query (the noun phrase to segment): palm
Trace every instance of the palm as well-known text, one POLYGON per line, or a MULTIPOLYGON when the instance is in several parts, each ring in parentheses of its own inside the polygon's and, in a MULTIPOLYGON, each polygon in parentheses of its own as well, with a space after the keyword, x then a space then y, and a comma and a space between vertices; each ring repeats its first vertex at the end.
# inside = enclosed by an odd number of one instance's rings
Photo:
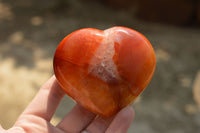
POLYGON ((34 133, 78 133, 84 130, 90 131, 88 132, 93 133, 105 133, 103 132, 110 133, 122 133, 126 132, 131 123, 133 119, 134 115, 133 109, 129 106, 120 111, 117 115, 110 118, 106 118, 104 117, 98 116, 78 105, 75 106, 62 120, 57 126, 53 126, 50 122, 51 119, 56 110, 59 103, 65 94, 60 87, 56 80, 53 76, 47 83, 45 83, 36 96, 30 104, 21 115, 16 122, 12 128, 6 131, 0 128, 0 133, 34 133))

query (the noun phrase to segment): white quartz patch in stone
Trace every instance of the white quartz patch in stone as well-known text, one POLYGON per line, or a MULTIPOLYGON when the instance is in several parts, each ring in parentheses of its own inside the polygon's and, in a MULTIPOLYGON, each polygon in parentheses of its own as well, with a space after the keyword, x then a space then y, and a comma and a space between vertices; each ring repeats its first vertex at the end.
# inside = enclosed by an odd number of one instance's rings
POLYGON ((113 82, 115 79, 115 81, 120 78, 118 77, 117 73, 117 69, 115 64, 113 61, 113 57, 115 53, 114 42, 114 31, 111 29, 107 29, 109 30, 105 30, 104 33, 105 36, 102 42, 97 49, 94 56, 91 60, 90 64, 92 64, 89 68, 89 73, 105 82, 113 82))

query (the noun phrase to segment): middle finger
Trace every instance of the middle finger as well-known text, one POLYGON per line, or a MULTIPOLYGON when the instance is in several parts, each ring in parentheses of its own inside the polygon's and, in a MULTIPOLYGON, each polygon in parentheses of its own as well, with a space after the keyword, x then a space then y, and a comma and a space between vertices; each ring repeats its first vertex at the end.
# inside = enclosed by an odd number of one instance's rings
POLYGON ((108 118, 101 116, 96 117, 90 124, 89 124, 85 130, 85 132, 94 133, 105 133, 106 129, 108 128, 114 117, 114 116, 108 118))

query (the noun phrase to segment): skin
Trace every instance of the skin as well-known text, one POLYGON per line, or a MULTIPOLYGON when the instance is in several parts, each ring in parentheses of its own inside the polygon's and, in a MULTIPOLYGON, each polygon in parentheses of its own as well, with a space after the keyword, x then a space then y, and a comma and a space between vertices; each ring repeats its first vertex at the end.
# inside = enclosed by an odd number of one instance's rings
POLYGON ((41 88, 38 93, 25 110, 20 116, 12 128, 5 130, 0 126, 0 132, 3 133, 81 133, 79 132, 85 133, 84 130, 88 131, 90 133, 125 133, 128 129, 132 122, 134 118, 134 111, 132 107, 128 106, 119 111, 117 114, 111 117, 107 118, 101 116, 97 116, 97 115, 85 109, 77 104, 61 121, 57 126, 53 126, 50 121, 56 110, 62 98, 64 97, 65 93, 61 88, 56 80, 55 76, 51 77, 41 88))

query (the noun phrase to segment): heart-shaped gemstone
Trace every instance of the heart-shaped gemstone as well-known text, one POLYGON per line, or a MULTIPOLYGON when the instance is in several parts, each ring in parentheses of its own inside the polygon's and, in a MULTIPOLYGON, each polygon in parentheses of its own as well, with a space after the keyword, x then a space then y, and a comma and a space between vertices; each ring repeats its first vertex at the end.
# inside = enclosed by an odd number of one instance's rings
POLYGON ((154 72, 155 66, 155 53, 150 43, 143 35, 136 31, 125 27, 114 27, 103 31, 90 28, 81 29, 72 33, 64 38, 59 45, 56 50, 54 58, 54 72, 59 83, 65 92, 78 103, 87 109, 97 114, 108 117, 114 114, 124 107, 131 103, 144 89, 150 81, 154 72))

